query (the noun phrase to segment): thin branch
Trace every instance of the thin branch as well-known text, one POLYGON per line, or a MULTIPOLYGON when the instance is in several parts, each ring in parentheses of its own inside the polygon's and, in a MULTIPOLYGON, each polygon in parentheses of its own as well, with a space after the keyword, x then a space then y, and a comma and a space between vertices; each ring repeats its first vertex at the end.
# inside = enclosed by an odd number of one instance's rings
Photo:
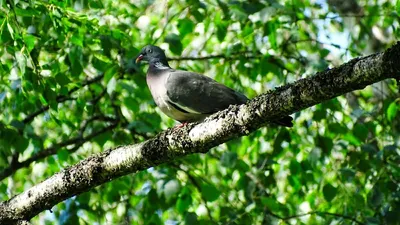
POLYGON ((240 51, 242 52, 237 52, 230 55, 222 54, 205 56, 195 57, 186 57, 172 58, 168 58, 169 61, 177 61, 196 60, 203 60, 216 59, 220 58, 228 60, 236 60, 241 58, 242 57, 246 58, 247 59, 251 59, 258 58, 262 57, 261 53, 257 53, 256 55, 246 55, 244 54, 253 53, 249 51, 240 51))
MULTIPOLYGON (((52 155, 56 154, 59 149, 67 146, 74 145, 69 151, 71 153, 75 151, 82 145, 86 142, 97 136, 115 128, 119 124, 115 121, 110 125, 103 128, 84 137, 80 133, 77 137, 61 142, 41 151, 40 151, 33 155, 29 158, 19 163, 18 160, 13 160, 8 167, 5 168, 0 171, 0 181, 11 175, 16 171, 21 168, 28 167, 31 163, 45 158, 52 155)), ((86 124, 82 126, 86 130, 86 124)), ((106 119, 107 118, 103 117, 104 119, 109 120, 110 118, 106 119)), ((89 119, 92 121, 96 120, 94 119, 89 119)))
MULTIPOLYGON (((250 59, 259 59, 263 57, 264 55, 259 52, 254 53, 255 52, 247 51, 243 51, 239 52, 236 52, 229 55, 223 54, 205 56, 193 57, 189 56, 185 57, 173 58, 168 58, 169 61, 178 61, 176 62, 192 60, 193 61, 197 61, 215 59, 222 59, 231 61, 235 60, 250 59), (252 55, 249 55, 249 53, 252 53, 252 55)), ((294 71, 286 67, 279 60, 272 56, 268 58, 268 62, 275 64, 275 65, 284 70, 286 70, 292 73, 294 73, 294 71)))
POLYGON ((391 13, 387 12, 389 13, 379 14, 359 14, 347 14, 335 16, 316 17, 307 17, 303 20, 332 20, 340 18, 360 18, 377 17, 386 17, 391 13))
MULTIPOLYGON (((159 40, 160 38, 164 36, 165 32, 167 32, 167 28, 169 24, 170 25, 172 20, 176 17, 183 13, 183 11, 184 11, 190 6, 185 6, 183 9, 171 16, 168 16, 168 8, 166 8, 167 12, 165 16, 166 21, 164 26, 163 27, 163 28, 159 37, 158 37, 153 40, 153 44, 156 44, 159 40)), ((154 36, 154 33, 153 34, 154 36)))
POLYGON ((267 213, 284 221, 285 221, 309 215, 317 214, 321 215, 325 215, 337 217, 352 221, 360 225, 364 225, 366 224, 362 222, 357 220, 356 218, 349 216, 336 213, 325 212, 319 211, 311 211, 311 212, 285 217, 281 217, 276 214, 269 212, 267 213))
MULTIPOLYGON (((68 97, 70 95, 81 88, 94 83, 102 79, 103 77, 103 75, 98 75, 100 76, 95 77, 92 79, 84 81, 80 87, 75 87, 70 90, 69 91, 67 96, 60 95, 56 97, 56 101, 59 103, 61 103, 71 99, 72 98, 68 97)), ((45 112, 50 108, 48 104, 47 106, 44 106, 38 110, 26 116, 24 120, 22 122, 25 124, 29 123, 37 116, 45 112)))
MULTIPOLYGON (((43 159, 49 156, 56 154, 59 148, 67 147, 71 145, 75 145, 71 149, 67 150, 71 153, 75 152, 81 146, 86 142, 99 135, 113 129, 117 126, 121 119, 120 114, 115 107, 117 105, 113 104, 115 111, 115 118, 103 115, 95 115, 83 121, 76 137, 63 141, 48 148, 38 152, 29 158, 22 162, 18 162, 19 154, 14 154, 11 162, 9 166, 0 171, 0 181, 9 176, 19 169, 29 166, 32 162, 43 159), (84 138, 84 133, 88 125, 97 120, 99 120, 112 123, 113 124, 89 135, 84 138)), ((100 94, 93 99, 88 102, 95 105, 101 98, 107 92, 105 88, 100 94)), ((85 83, 85 85, 95 82, 93 79, 85 83)), ((72 93, 73 89, 69 92, 72 93)))
POLYGON ((88 102, 89 103, 93 105, 96 105, 103 96, 104 98, 104 96, 107 92, 107 88, 104 88, 101 93, 88 102))
POLYGON ((303 42, 314 42, 321 45, 326 45, 331 46, 337 49, 342 50, 349 51, 354 54, 358 55, 362 55, 361 53, 353 49, 348 48, 344 48, 339 45, 340 44, 329 43, 323 42, 316 39, 310 38, 311 39, 294 40, 291 41, 292 44, 295 44, 303 42))

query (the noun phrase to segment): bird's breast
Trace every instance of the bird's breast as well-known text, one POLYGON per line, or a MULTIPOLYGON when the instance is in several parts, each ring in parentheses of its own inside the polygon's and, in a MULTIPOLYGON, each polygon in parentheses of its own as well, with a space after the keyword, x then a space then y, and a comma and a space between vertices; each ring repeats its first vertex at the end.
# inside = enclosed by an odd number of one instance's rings
POLYGON ((151 93, 154 100, 158 107, 162 108, 166 107, 167 101, 167 92, 165 83, 166 79, 164 79, 168 76, 157 76, 147 75, 146 80, 151 93))
POLYGON ((166 74, 162 76, 149 75, 148 73, 146 80, 147 78, 147 83, 148 85, 153 98, 156 104, 164 114, 176 120, 179 120, 181 116, 176 114, 178 114, 172 106, 168 103, 168 99, 169 99, 167 94, 166 83, 167 80, 169 75, 166 74))

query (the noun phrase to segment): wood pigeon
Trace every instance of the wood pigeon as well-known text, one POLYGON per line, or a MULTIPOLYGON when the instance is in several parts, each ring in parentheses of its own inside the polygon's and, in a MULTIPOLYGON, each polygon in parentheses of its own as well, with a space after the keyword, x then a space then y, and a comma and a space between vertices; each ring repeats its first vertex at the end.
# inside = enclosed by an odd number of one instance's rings
MULTIPOLYGON (((171 118, 184 124, 190 122, 200 122, 206 117, 214 113, 227 108, 231 105, 237 105, 246 103, 249 99, 244 95, 227 87, 206 76, 192 72, 178 70, 172 69, 169 65, 165 54, 163 50, 157 46, 147 45, 141 51, 139 55, 136 59, 136 63, 143 61, 147 61, 149 65, 146 79, 152 95, 155 102, 162 112, 171 118)), ((274 122, 277 124, 289 127, 293 126, 291 117, 287 116, 274 122)))

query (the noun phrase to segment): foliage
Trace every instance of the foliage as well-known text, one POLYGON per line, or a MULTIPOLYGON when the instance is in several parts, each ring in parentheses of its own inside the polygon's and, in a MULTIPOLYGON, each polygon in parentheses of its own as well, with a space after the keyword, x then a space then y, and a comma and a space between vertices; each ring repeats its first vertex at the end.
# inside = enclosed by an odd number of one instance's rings
MULTIPOLYGON (((162 115, 155 105, 146 86, 143 68, 138 68, 132 61, 142 46, 151 43, 166 48, 173 67, 203 73, 251 97, 273 88, 340 64, 347 60, 387 48, 399 37, 400 4, 390 0, 374 1, 358 0, 361 11, 346 14, 322 1, 299 0, 259 1, 182 0, 178 1, 54 1, 8 1, 0 0, 0 178, 0 200, 6 200, 64 168, 94 153, 120 145, 140 142, 173 125, 173 121, 162 115)), ((229 142, 203 155, 194 155, 132 175, 126 176, 59 204, 50 211, 41 213, 31 221, 35 224, 178 224, 262 224, 276 223, 309 224, 395 224, 399 221, 400 201, 399 95, 395 82, 387 81, 327 102, 295 114, 295 126, 291 129, 270 126, 241 139, 229 142)))

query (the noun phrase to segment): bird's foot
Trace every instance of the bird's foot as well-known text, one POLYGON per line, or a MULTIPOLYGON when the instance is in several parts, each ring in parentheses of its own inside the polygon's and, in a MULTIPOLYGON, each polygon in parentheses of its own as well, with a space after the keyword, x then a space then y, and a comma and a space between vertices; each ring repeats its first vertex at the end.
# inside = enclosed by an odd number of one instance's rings
POLYGON ((187 125, 188 123, 189 122, 184 122, 174 127, 174 129, 179 129, 187 125))

